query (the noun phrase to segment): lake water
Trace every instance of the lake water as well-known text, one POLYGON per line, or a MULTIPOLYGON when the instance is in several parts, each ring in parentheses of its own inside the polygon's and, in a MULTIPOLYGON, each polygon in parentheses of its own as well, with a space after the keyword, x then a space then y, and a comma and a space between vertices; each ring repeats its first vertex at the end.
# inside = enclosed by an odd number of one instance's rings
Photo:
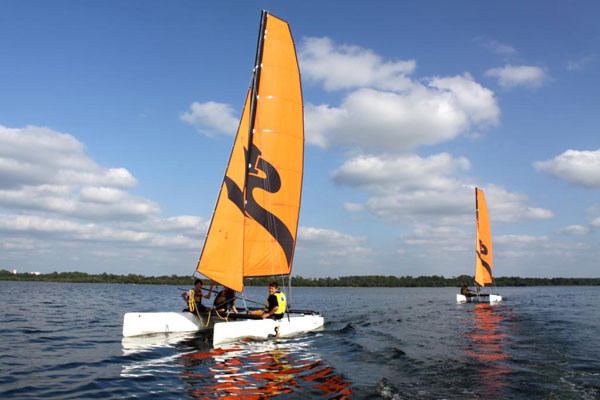
MULTIPOLYGON (((121 333, 123 313, 131 311, 180 311, 183 307, 179 288, 171 286, 117 285, 16 282, 0 282, 0 334, 0 398, 161 398, 214 398, 237 394, 247 399, 271 396, 282 398, 339 398, 378 399, 377 384, 385 378, 396 398, 419 399, 517 399, 524 398, 567 399, 600 399, 600 287, 562 287, 498 288, 507 299, 499 305, 455 304, 457 288, 293 288, 292 299, 294 308, 321 310, 326 320, 324 331, 276 341, 241 341, 221 350, 212 349, 209 338, 202 334, 168 335, 124 340, 121 333)), ((247 297, 261 301, 266 298, 267 288, 248 288, 247 297)))

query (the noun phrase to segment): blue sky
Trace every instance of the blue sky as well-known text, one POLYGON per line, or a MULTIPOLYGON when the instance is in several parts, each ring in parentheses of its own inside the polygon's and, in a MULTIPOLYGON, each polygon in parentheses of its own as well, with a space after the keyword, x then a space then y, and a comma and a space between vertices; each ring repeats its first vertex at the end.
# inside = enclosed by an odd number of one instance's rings
POLYGON ((365 2, 187 1, 3 1, 0 10, 0 268, 43 272, 80 270, 91 273, 192 274, 197 261, 222 179, 253 66, 260 12, 264 8, 289 22, 297 45, 305 105, 306 165, 294 274, 311 277, 375 274, 404 276, 473 274, 474 265, 474 186, 486 192, 491 219, 497 276, 598 277, 600 253, 600 101, 600 29, 597 23, 600 7, 597 2, 520 1, 496 2, 461 1, 411 2, 365 2))

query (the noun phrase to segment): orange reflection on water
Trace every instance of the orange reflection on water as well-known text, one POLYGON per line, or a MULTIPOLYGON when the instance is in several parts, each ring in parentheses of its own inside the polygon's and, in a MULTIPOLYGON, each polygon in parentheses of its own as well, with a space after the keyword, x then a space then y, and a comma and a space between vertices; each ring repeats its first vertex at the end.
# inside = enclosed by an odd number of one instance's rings
POLYGON ((505 386, 505 377, 511 371, 503 365, 502 361, 507 359, 508 356, 505 351, 506 334, 500 331, 500 324, 504 318, 502 314, 495 307, 484 303, 476 304, 473 310, 474 316, 474 329, 465 335, 471 340, 471 347, 465 351, 468 356, 478 361, 482 366, 478 367, 478 374, 480 383, 484 392, 484 397, 498 397, 500 389, 505 386))
POLYGON ((185 372, 184 378, 192 387, 192 396, 203 399, 214 398, 261 399, 289 393, 307 394, 309 398, 318 393, 321 397, 341 399, 351 398, 352 394, 350 382, 316 357, 307 348, 298 348, 298 345, 282 344, 271 342, 242 342, 226 349, 213 349, 209 351, 186 354, 181 357, 185 372))

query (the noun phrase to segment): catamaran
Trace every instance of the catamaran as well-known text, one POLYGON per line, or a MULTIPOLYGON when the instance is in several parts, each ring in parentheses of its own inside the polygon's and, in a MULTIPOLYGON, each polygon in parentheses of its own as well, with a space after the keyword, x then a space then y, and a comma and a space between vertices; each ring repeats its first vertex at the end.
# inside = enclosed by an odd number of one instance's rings
MULTIPOLYGON (((295 47, 288 23, 263 10, 261 20, 252 82, 248 90, 240 123, 212 219, 196 270, 209 279, 237 292, 243 292, 245 277, 290 276, 296 241, 303 174, 304 152, 304 127, 301 82, 295 47)), ((324 318, 316 311, 287 311, 282 319, 253 319, 250 314, 222 315, 180 312, 146 313, 126 313, 124 317, 123 337, 165 332, 213 330, 213 346, 244 338, 267 338, 273 336, 283 337, 320 329, 324 326, 324 318)))
POLYGON ((493 256, 491 234, 490 224, 486 201, 482 190, 475 188, 476 210, 476 246, 475 283, 477 287, 476 293, 467 295, 461 294, 456 295, 457 302, 477 302, 494 303, 502 301, 502 296, 492 293, 481 293, 481 288, 484 288, 486 284, 492 284, 490 291, 493 290, 493 279, 492 274, 493 256))

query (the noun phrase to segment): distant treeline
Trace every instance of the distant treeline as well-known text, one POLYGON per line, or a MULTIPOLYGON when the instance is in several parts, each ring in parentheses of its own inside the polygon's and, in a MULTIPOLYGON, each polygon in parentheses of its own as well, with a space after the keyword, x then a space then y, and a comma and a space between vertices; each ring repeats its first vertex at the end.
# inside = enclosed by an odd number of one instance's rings
MULTIPOLYGON (((292 277, 292 286, 297 287, 457 287, 466 284, 470 286, 474 285, 472 276, 462 275, 457 277, 447 278, 435 275, 414 277, 408 276, 401 277, 373 275, 374 276, 351 276, 332 278, 305 278, 298 276, 292 277)), ((189 286, 193 284, 193 279, 189 276, 148 276, 133 274, 124 275, 106 274, 89 274, 82 272, 57 272, 36 275, 27 273, 20 273, 14 274, 6 270, 0 270, 0 281, 70 282, 75 283, 97 283, 182 285, 189 286)), ((532 278, 510 277, 496 277, 495 286, 600 286, 600 278, 532 278)), ((275 281, 281 285, 288 285, 288 277, 262 277, 260 278, 245 278, 245 286, 267 286, 271 281, 275 281)), ((204 278, 205 283, 210 282, 204 278)))
MULTIPOLYGON (((440 276, 434 275, 432 276, 421 276, 417 277, 407 276, 402 277, 392 276, 351 276, 335 278, 312 278, 292 277, 292 286, 346 287, 457 287, 466 284, 469 286, 474 286, 473 276, 463 275, 457 277, 447 278, 440 276)), ((533 278, 511 277, 498 277, 494 279, 495 286, 596 286, 600 285, 600 278, 533 278)))

